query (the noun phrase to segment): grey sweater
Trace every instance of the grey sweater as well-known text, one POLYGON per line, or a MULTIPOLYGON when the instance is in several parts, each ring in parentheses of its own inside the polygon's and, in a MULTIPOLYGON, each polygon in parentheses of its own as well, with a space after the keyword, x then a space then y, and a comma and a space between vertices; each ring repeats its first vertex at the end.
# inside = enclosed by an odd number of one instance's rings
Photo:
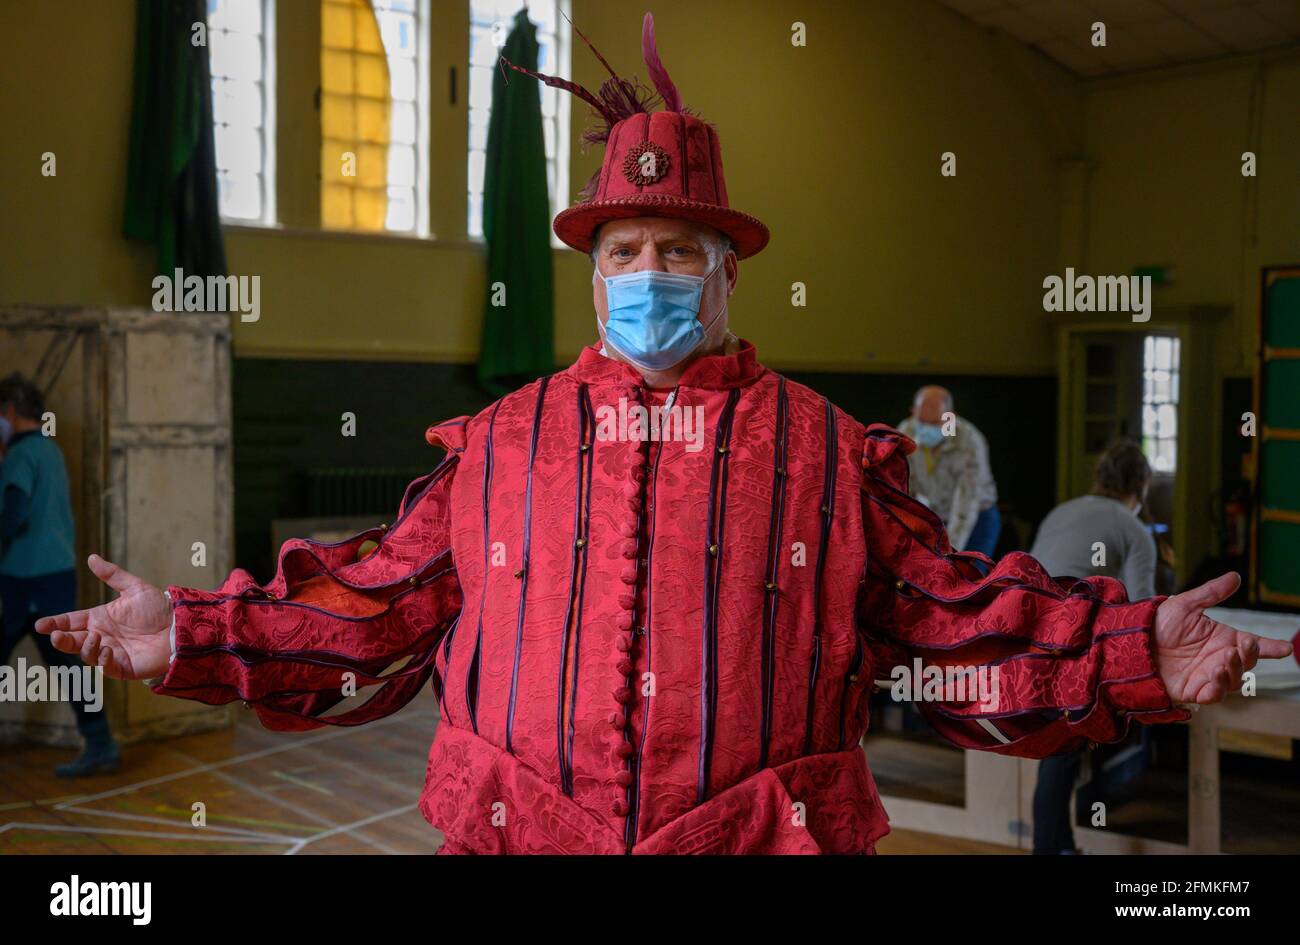
POLYGON ((1054 576, 1070 576, 1078 578, 1105 576, 1117 578, 1125 585, 1130 601, 1154 596, 1156 549, 1153 537, 1124 503, 1104 496, 1085 495, 1059 505, 1043 520, 1030 553, 1054 576))

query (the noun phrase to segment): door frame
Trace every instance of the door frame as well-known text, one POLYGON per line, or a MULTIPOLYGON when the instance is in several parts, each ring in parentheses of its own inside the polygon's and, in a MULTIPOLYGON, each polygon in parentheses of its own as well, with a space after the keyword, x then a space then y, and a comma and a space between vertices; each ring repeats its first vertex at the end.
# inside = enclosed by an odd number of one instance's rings
POLYGON ((1128 321, 1082 321, 1061 326, 1058 335, 1059 383, 1057 453, 1057 503, 1076 497, 1073 493, 1075 437, 1075 420, 1082 415, 1084 404, 1079 402, 1081 386, 1076 381, 1075 347, 1086 335, 1131 333, 1143 335, 1162 334, 1178 338, 1180 355, 1179 379, 1177 464, 1173 485, 1172 543, 1176 554, 1176 574, 1179 582, 1185 581, 1193 566, 1189 560, 1190 548, 1188 471, 1191 454, 1192 420, 1189 404, 1189 363, 1193 354, 1194 332, 1188 323, 1154 319, 1143 323, 1128 321))

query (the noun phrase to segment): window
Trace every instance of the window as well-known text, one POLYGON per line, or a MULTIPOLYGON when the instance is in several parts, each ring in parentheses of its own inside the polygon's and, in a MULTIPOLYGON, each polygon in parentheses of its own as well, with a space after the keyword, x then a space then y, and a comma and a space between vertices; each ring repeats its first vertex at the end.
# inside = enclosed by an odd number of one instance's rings
POLYGON ((275 0, 206 0, 220 216, 227 220, 275 225, 275 93, 274 30, 275 0))
POLYGON ((1152 335, 1145 338, 1143 356, 1142 443, 1145 453, 1155 473, 1172 474, 1176 470, 1177 438, 1177 408, 1179 400, 1180 342, 1178 338, 1152 335))
POLYGON ((321 0, 321 223, 326 228, 428 235, 429 113, 429 0, 321 0))
MULTIPOLYGON (((519 0, 470 0, 469 144, 468 149, 468 234, 473 237, 483 237, 482 215, 486 152, 494 70, 499 52, 504 45, 513 19, 520 7, 519 0)), ((545 141, 547 183, 552 217, 568 205, 568 150, 570 94, 539 83, 545 141)), ((539 48, 538 72, 567 77, 570 73, 567 21, 560 16, 569 12, 569 0, 529 0, 528 17, 536 25, 539 48)), ((526 77, 512 72, 512 80, 526 77)))

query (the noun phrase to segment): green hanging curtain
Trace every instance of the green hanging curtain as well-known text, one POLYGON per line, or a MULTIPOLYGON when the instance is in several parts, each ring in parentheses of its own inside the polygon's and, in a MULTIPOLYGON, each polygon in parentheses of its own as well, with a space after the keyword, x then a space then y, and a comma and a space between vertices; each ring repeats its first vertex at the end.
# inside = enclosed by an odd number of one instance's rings
MULTIPOLYGON (((555 370, 554 345, 553 279, 545 151, 539 84, 531 81, 506 81, 504 69, 495 69, 487 143, 483 203, 483 226, 488 252, 488 274, 483 335, 478 371, 479 383, 497 396, 555 370)), ((535 70, 539 67, 536 30, 523 8, 516 16, 502 53, 508 60, 535 70)))
POLYGON ((157 245, 157 273, 170 276, 177 267, 187 276, 225 275, 226 268, 218 201, 208 45, 194 45, 194 23, 206 23, 206 0, 137 0, 133 103, 123 233, 128 237, 157 245))

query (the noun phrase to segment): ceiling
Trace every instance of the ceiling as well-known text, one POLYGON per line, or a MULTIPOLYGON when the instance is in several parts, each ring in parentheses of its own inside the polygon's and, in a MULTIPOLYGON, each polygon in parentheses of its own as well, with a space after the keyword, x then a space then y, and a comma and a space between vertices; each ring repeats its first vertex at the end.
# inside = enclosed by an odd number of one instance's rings
POLYGON ((996 28, 1039 50, 1079 77, 1098 77, 1249 52, 1300 42, 1300 0, 939 0, 942 4, 982 26, 996 28), (1106 24, 1106 47, 1091 46, 1092 24, 1099 21, 1106 24))

